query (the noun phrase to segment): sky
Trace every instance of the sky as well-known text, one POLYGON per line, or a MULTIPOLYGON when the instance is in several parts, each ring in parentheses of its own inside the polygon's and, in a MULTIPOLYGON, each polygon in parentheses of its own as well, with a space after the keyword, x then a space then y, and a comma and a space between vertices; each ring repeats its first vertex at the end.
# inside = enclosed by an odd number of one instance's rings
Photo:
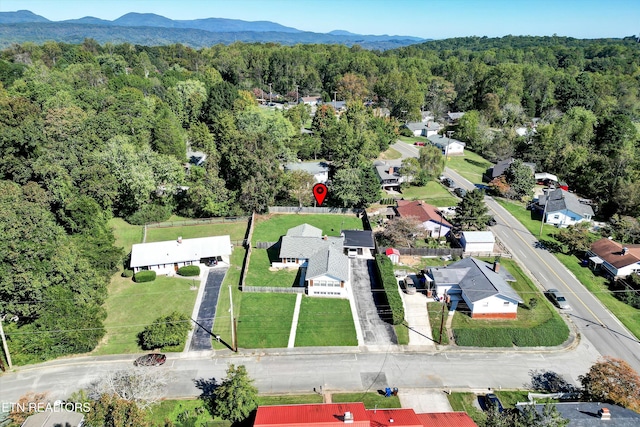
POLYGON ((371 34, 406 35, 424 38, 441 39, 454 37, 473 36, 499 37, 507 35, 530 35, 541 36, 554 34, 579 38, 623 37, 640 34, 640 0, 176 0, 0 0, 0 11, 29 10, 50 20, 55 21, 92 16, 103 19, 113 20, 129 12, 153 13, 173 19, 225 18, 249 21, 265 20, 306 31, 326 33, 335 30, 344 30, 359 34, 371 34))

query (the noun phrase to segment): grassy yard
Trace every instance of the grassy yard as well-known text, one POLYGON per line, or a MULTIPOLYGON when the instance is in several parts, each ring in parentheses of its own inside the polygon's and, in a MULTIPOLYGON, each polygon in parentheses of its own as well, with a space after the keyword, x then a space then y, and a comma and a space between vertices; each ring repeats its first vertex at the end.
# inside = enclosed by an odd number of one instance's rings
POLYGON ((394 329, 398 343, 398 345, 408 345, 409 343, 409 330, 405 323, 403 321, 403 324, 395 325, 394 324, 394 329))
POLYGON ((217 223, 198 225, 189 225, 172 227, 154 228, 147 228, 146 242, 153 242, 174 240, 180 236, 186 239, 212 236, 229 235, 231 240, 240 240, 244 239, 247 227, 247 221, 231 222, 217 223))
POLYGON ((287 346, 290 333, 296 295, 292 294, 248 293, 242 295, 242 300, 238 322, 238 346, 244 348, 282 348, 287 346))
POLYGON ((265 249, 254 249, 252 251, 245 284, 249 286, 284 287, 291 287, 299 284, 300 269, 282 269, 275 271, 269 271, 270 265, 270 257, 269 250, 265 249))
POLYGON ((322 214, 272 214, 258 216, 254 230, 252 244, 258 241, 275 242, 279 240, 281 236, 285 235, 288 229, 302 224, 307 223, 322 230, 325 235, 332 236, 339 236, 341 229, 353 229, 362 230, 362 221, 354 215, 322 214))
POLYGON ((478 401, 478 396, 473 393, 463 392, 454 392, 447 396, 453 411, 459 411, 466 412, 478 425, 482 425, 486 418, 485 414, 476 405, 478 401))
POLYGON ((540 235, 541 215, 537 215, 533 211, 527 210, 524 204, 520 202, 510 201, 499 198, 494 199, 520 222, 526 229, 540 240, 551 241, 549 242, 558 243, 554 236, 558 229, 554 225, 544 224, 542 230, 542 235, 540 235))
POLYGON ((168 400, 162 401, 156 406, 152 407, 149 417, 149 420, 152 426, 176 425, 180 419, 184 420, 187 416, 191 419, 195 419, 194 423, 188 425, 212 427, 212 426, 221 427, 231 426, 230 422, 219 419, 214 420, 200 399, 191 399, 189 400, 168 400), (167 420, 173 424, 165 424, 167 420))
POLYGON ((318 298, 303 296, 296 334, 295 347, 324 346, 357 346, 357 339, 352 315, 348 300, 328 298, 318 298))
POLYGON ((367 409, 381 408, 401 408, 400 402, 398 396, 385 397, 377 392, 361 392, 359 393, 338 393, 332 394, 332 402, 337 403, 363 402, 367 409))
POLYGON ((313 394, 293 395, 264 395, 258 396, 258 404, 262 406, 286 405, 299 404, 314 404, 323 403, 323 398, 321 394, 317 394, 313 394))
MULTIPOLYGON (((231 335, 231 325, 229 313, 230 305, 229 291, 231 290, 234 304, 234 314, 237 318, 240 312, 243 294, 239 289, 240 275, 242 265, 246 250, 241 247, 235 247, 230 258, 230 266, 220 290, 213 329, 214 335, 219 335, 224 342, 232 344, 231 335)), ((217 350, 222 349, 226 349, 227 347, 213 339, 213 348, 217 350)))
POLYGON ((190 290, 193 283, 191 279, 172 278, 164 276, 158 276, 155 281, 143 283, 134 283, 131 278, 123 278, 118 275, 114 275, 109 286, 109 295, 104 306, 107 312, 107 318, 104 323, 107 333, 100 345, 92 353, 97 355, 135 353, 144 351, 138 346, 137 334, 159 317, 167 315, 173 311, 177 311, 191 316, 198 290, 190 290))
MULTIPOLYGON (((442 319, 443 315, 442 304, 434 301, 427 304, 427 308, 432 334, 433 339, 437 344, 440 340, 440 328, 442 324, 442 319)), ((443 326, 442 342, 440 344, 444 345, 448 345, 449 341, 446 326, 443 326)), ((444 322, 445 324, 448 316, 448 311, 445 307, 444 316, 444 322)))
POLYGON ((384 160, 396 160, 401 158, 402 157, 401 153, 394 149, 394 148, 390 148, 380 154, 379 159, 384 160))
POLYGON ((441 184, 435 181, 431 181, 427 183, 427 185, 418 187, 416 186, 411 186, 402 190, 402 197, 407 200, 422 200, 429 204, 436 206, 452 206, 457 205, 459 199, 454 196, 441 184))
POLYGON ((488 168, 492 166, 492 163, 475 153, 465 149, 463 156, 450 156, 446 162, 446 166, 456 171, 465 178, 473 183, 478 184, 482 184, 482 175, 488 168))
POLYGON ((524 305, 519 305, 516 320, 495 320, 473 319, 466 313, 458 312, 454 316, 452 326, 453 332, 459 345, 492 346, 553 346, 561 344, 568 338, 569 330, 556 311, 538 290, 527 276, 522 271, 515 261, 506 259, 501 259, 502 268, 506 268, 514 277, 517 281, 509 283, 524 301, 524 305), (538 301, 534 308, 529 306, 529 301, 532 297, 538 301))
POLYGON ((133 244, 141 243, 143 236, 143 227, 129 224, 124 219, 118 218, 113 218, 109 221, 109 225, 112 227, 115 238, 115 247, 124 247, 124 254, 128 254, 131 252, 131 248, 133 244))

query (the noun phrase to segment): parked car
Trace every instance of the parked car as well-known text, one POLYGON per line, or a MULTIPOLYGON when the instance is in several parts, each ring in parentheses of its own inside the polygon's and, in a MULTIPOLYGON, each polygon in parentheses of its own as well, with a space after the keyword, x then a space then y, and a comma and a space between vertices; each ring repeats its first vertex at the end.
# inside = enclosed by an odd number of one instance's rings
POLYGON ((159 366, 163 365, 166 361, 166 355, 158 353, 151 353, 138 357, 134 362, 134 366, 159 366))
POLYGON ((493 216, 489 218, 486 223, 489 226, 493 226, 497 224, 497 222, 493 216))
POLYGON ((466 195, 466 190, 462 188, 458 187, 453 190, 453 191, 457 196, 462 198, 463 197, 466 195))
POLYGON ((570 306, 565 298, 561 293, 560 291, 554 288, 547 290, 547 294, 550 300, 557 306, 562 309, 568 309, 571 307, 570 306))
POLYGON ((425 146, 425 142, 421 141, 417 141, 413 143, 415 144, 413 145, 418 146, 425 146))
POLYGON ((444 178, 442 181, 443 184, 447 187, 451 188, 455 187, 456 184, 455 183, 452 179, 448 178, 444 178))
POLYGON ((485 406, 487 411, 491 406, 497 406, 499 412, 502 413, 504 410, 503 406, 501 402, 497 396, 493 393, 490 393, 485 395, 485 406))

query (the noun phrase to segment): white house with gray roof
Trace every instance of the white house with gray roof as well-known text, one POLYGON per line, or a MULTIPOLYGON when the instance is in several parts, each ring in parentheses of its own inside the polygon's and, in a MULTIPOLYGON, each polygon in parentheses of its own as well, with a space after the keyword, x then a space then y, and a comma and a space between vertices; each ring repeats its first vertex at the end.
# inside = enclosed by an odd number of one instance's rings
POLYGON ((286 235, 282 237, 280 244, 279 260, 272 262, 272 268, 302 268, 301 275, 309 296, 318 296, 348 298, 348 286, 350 286, 350 265, 348 257, 343 254, 344 236, 336 237, 323 235, 322 230, 307 224, 303 224, 288 230, 286 235))
POLYGON ((465 303, 469 309, 473 318, 516 319, 518 304, 524 302, 518 294, 507 282, 515 282, 514 277, 505 269, 500 267, 498 262, 491 264, 469 257, 444 267, 431 268, 428 272, 435 285, 436 295, 450 299, 451 303, 451 311, 455 310, 461 302, 465 303))
POLYGON ((326 183, 328 179, 329 171, 329 165, 324 162, 299 162, 295 163, 291 162, 284 165, 284 171, 291 171, 300 170, 308 173, 314 176, 316 183, 326 183))
POLYGON ((437 147, 441 150, 443 155, 447 156, 454 155, 463 155, 464 151, 465 143, 461 141, 441 135, 435 135, 428 137, 430 143, 437 147))
POLYGON ((179 237, 175 240, 149 243, 134 244, 132 248, 130 266, 136 273, 143 270, 153 270, 159 275, 167 275, 175 273, 180 267, 190 265, 229 265, 229 257, 232 251, 230 235, 187 239, 179 237))
POLYGON ((409 122, 405 124, 405 127, 410 130, 411 130, 414 136, 422 136, 429 137, 438 133, 442 128, 442 127, 439 123, 431 121, 425 122, 409 122))
POLYGON ((564 228, 584 221, 591 221, 594 214, 593 208, 589 205, 580 202, 577 196, 560 188, 554 190, 545 192, 538 200, 534 207, 539 213, 544 213, 543 222, 564 228))

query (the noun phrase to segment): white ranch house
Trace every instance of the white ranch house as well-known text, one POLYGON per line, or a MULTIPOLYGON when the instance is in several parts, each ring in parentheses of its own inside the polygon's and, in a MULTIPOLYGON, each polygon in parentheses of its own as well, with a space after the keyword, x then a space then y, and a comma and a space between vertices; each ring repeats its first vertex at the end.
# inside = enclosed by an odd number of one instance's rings
POLYGON ((229 258, 233 248, 231 244, 229 235, 189 239, 182 239, 180 236, 177 240, 148 243, 134 244, 132 248, 130 267, 136 273, 143 270, 153 270, 159 275, 167 275, 174 274, 181 266, 196 265, 200 266, 229 264, 229 258))
POLYGON ((451 138, 436 134, 428 137, 429 142, 441 150, 443 155, 447 156, 456 155, 464 155, 464 148, 466 144, 464 142, 451 138))

